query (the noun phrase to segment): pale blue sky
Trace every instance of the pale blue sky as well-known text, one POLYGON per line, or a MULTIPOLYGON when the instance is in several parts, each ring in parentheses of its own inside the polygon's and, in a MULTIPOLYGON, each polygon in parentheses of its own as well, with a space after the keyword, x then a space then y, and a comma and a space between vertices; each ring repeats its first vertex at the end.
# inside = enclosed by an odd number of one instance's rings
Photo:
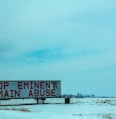
POLYGON ((93 93, 96 95, 116 96, 116 31, 116 0, 51 0, 47 1, 47 0, 0 0, 0 80, 62 80, 62 94, 66 93, 67 94, 71 93, 75 94, 78 92, 85 94, 93 93))

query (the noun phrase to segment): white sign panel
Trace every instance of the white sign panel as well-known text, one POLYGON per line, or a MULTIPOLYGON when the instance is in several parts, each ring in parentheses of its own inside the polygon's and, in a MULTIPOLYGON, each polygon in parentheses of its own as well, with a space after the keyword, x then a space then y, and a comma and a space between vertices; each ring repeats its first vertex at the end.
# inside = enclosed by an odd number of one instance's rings
POLYGON ((12 99, 27 98, 45 98, 60 97, 61 95, 61 81, 57 80, 45 80, 47 81, 42 80, 40 81, 0 81, 0 99, 12 99))

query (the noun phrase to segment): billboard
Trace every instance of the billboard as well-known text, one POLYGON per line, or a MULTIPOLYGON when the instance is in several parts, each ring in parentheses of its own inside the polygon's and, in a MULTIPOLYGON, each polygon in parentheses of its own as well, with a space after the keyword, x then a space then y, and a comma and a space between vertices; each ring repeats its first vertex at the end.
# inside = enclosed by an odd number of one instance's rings
POLYGON ((30 80, 32 81, 28 80, 30 81, 0 81, 0 99, 14 99, 29 98, 53 98, 60 97, 61 95, 61 81, 57 80, 45 80, 47 81, 43 80, 36 81, 30 80))

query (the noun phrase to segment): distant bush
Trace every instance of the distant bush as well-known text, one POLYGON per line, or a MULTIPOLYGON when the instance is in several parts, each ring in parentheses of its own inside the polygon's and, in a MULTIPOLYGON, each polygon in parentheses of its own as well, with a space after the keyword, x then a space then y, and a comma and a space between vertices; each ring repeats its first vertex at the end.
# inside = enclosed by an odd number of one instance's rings
POLYGON ((9 110, 18 111, 27 112, 31 112, 29 109, 25 108, 0 108, 0 110, 9 110))

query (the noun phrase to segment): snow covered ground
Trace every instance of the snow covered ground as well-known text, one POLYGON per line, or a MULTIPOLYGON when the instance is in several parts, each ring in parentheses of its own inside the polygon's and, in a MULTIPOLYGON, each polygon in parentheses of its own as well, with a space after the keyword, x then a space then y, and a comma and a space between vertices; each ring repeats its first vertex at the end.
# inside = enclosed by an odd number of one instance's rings
MULTIPOLYGON (((13 106, 0 106, 0 119, 116 119, 116 98, 108 98, 104 99, 96 98, 86 99, 88 98, 80 99, 71 99, 71 104, 64 104, 64 99, 60 99, 62 98, 58 99, 48 99, 44 102, 48 104, 29 105, 13 106)), ((36 100, 8 100, 4 101, 0 101, 0 105, 6 104, 11 104, 30 103, 36 103, 36 100)))

